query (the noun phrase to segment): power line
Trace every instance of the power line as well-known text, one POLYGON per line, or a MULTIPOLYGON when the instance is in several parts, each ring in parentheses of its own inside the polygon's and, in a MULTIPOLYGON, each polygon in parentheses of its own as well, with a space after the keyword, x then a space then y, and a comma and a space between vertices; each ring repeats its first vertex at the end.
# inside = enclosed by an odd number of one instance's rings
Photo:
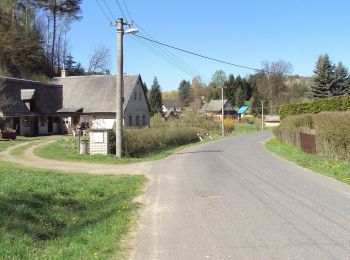
POLYGON ((104 4, 106 7, 106 8, 110 14, 111 16, 114 20, 115 22, 116 20, 116 19, 113 14, 111 10, 105 0, 102 0, 104 4))
MULTIPOLYGON (((206 77, 201 73, 189 65, 181 59, 174 54, 174 53, 162 46, 160 46, 152 42, 151 44, 157 49, 158 49, 181 67, 186 67, 186 71, 187 70, 191 71, 190 75, 193 77, 198 76, 198 75, 206 81, 206 77)), ((145 36, 145 34, 152 39, 154 39, 151 35, 138 24, 135 21, 134 23, 140 30, 141 35, 145 36)), ((126 3, 125 0, 122 0, 124 4, 126 10, 130 19, 130 20, 134 20, 131 15, 128 8, 126 3)), ((117 2, 119 9, 120 10, 122 14, 124 19, 125 19, 125 15, 120 4, 119 5, 119 0, 114 0, 117 2)))
POLYGON ((222 60, 210 57, 204 55, 189 51, 173 46, 167 44, 154 40, 138 35, 134 35, 134 36, 145 39, 145 40, 153 42, 157 44, 183 52, 196 56, 210 60, 228 65, 229 65, 241 68, 255 71, 260 72, 271 74, 275 74, 274 73, 266 70, 260 69, 255 68, 247 66, 237 64, 222 60))
POLYGON ((99 7, 102 12, 108 21, 108 22, 112 22, 111 21, 106 13, 102 7, 98 0, 95 0, 99 7))
POLYGON ((133 41, 134 40, 141 45, 152 52, 152 53, 161 58, 168 63, 172 65, 178 69, 191 76, 193 76, 193 73, 189 70, 186 67, 182 66, 173 59, 169 58, 170 57, 160 51, 162 50, 154 47, 156 46, 150 44, 146 41, 144 41, 135 37, 132 37, 133 41))
MULTIPOLYGON (((117 4, 121 13, 123 18, 126 20, 126 17, 120 4, 118 0, 115 0, 115 1, 117 4)), ((124 3, 125 5, 125 2, 124 3)))

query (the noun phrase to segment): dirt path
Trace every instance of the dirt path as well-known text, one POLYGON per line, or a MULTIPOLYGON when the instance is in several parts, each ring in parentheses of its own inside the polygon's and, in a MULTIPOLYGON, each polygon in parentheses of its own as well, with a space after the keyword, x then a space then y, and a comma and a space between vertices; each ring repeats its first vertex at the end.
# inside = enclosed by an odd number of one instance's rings
POLYGON ((56 160, 46 159, 39 157, 34 154, 34 150, 39 147, 44 146, 56 140, 49 139, 49 141, 42 142, 38 143, 31 142, 25 142, 11 147, 4 151, 0 152, 0 159, 4 161, 15 163, 21 166, 35 168, 47 169, 63 171, 68 172, 75 172, 93 174, 99 175, 100 174, 110 174, 114 175, 125 174, 148 174, 151 168, 152 162, 144 162, 124 165, 108 164, 87 163, 81 162, 58 161, 56 160), (19 156, 18 155, 10 154, 13 150, 21 146, 24 146, 31 143, 33 143, 33 145, 26 149, 23 154, 19 156))

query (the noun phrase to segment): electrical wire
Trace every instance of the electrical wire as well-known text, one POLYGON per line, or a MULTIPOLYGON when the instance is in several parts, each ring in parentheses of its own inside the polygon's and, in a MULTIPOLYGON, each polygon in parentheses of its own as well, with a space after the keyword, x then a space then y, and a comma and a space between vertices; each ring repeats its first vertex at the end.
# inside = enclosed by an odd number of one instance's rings
POLYGON ((115 0, 115 2, 116 2, 121 13, 123 18, 124 18, 125 21, 126 19, 126 17, 121 6, 119 2, 119 0, 115 0))
POLYGON ((98 0, 95 0, 99 7, 102 12, 110 24, 111 21, 106 13, 102 7, 98 0))
POLYGON ((105 0, 102 0, 106 8, 110 14, 114 21, 116 21, 116 19, 113 14, 111 10, 105 0))

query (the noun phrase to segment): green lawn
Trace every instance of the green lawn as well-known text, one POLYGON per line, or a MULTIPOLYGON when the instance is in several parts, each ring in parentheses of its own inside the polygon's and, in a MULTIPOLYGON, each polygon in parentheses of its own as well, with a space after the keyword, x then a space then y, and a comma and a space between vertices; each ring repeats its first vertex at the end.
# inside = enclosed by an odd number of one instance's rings
POLYGON ((21 169, 5 163, 0 163, 0 259, 88 259, 92 258, 105 259, 123 252, 121 241, 127 233, 134 220, 137 207, 131 200, 140 194, 145 181, 145 176, 92 176, 81 174, 65 174, 47 170, 21 169))
MULTIPOLYGON (((65 161, 80 161, 94 163, 121 164, 125 164, 145 161, 149 161, 162 159, 173 154, 178 151, 184 148, 194 145, 193 143, 176 147, 170 147, 156 151, 144 157, 140 158, 125 157, 121 159, 117 158, 113 155, 80 155, 79 152, 78 138, 74 139, 73 137, 65 137, 48 145, 35 149, 35 154, 39 156, 44 158, 65 161)), ((251 124, 235 124, 235 130, 228 136, 232 136, 246 134, 256 132, 256 128, 251 124)), ((221 139, 221 136, 217 134, 212 135, 213 140, 221 139)), ((204 142, 208 142, 212 140, 205 136, 204 138, 204 142)), ((198 142, 198 144, 202 142, 198 142)))
POLYGON ((304 153, 295 147, 295 146, 284 143, 282 143, 275 138, 270 140, 266 144, 266 148, 270 151, 280 156, 301 166, 309 169, 315 172, 320 173, 324 175, 332 177, 336 179, 345 183, 350 184, 350 163, 343 161, 339 161, 317 155, 304 153))

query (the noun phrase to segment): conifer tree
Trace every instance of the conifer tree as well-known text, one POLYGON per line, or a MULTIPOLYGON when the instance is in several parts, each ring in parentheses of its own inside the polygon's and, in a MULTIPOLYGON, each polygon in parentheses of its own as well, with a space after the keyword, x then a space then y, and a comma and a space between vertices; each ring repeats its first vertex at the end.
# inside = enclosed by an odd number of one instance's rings
POLYGON ((231 100, 231 104, 234 105, 235 100, 234 96, 235 97, 236 88, 235 87, 235 80, 234 75, 230 74, 227 81, 225 83, 224 95, 227 99, 231 100))
POLYGON ((329 57, 328 54, 323 55, 319 56, 314 73, 314 78, 313 83, 310 90, 310 97, 315 99, 316 98, 323 98, 331 96, 331 92, 334 88, 335 82, 335 77, 334 66, 331 62, 329 57))
POLYGON ((162 97, 161 88, 158 82, 157 77, 154 77, 153 83, 149 92, 149 103, 152 115, 156 113, 161 111, 162 103, 162 97))
POLYGON ((180 83, 178 90, 178 94, 181 104, 185 106, 188 106, 191 101, 193 101, 193 96, 191 92, 191 85, 189 81, 183 80, 180 83))
POLYGON ((333 96, 340 96, 346 94, 350 92, 350 88, 349 83, 350 85, 349 78, 349 73, 346 67, 340 62, 339 62, 335 69, 335 85, 334 83, 332 90, 331 88, 331 92, 333 96))
POLYGON ((239 109, 244 103, 244 94, 242 88, 238 88, 235 95, 235 104, 239 109))

